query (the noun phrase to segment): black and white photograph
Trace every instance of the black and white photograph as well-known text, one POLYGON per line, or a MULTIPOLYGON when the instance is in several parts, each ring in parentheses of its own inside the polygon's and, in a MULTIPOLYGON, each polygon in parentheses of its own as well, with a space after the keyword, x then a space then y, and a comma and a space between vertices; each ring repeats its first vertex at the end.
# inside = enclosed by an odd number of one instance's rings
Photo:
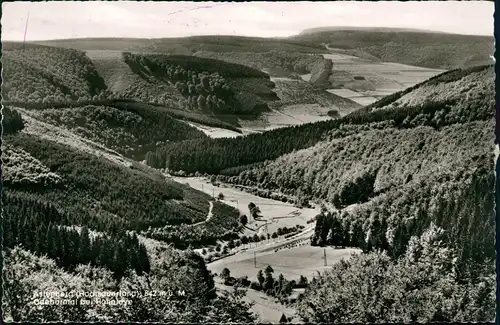
POLYGON ((209 324, 256 324, 494 322, 496 317, 495 168, 499 152, 495 116, 494 1, 175 2, 133 1, 17 1, 2 3, 1 33, 2 167, 2 322, 68 322, 79 323, 110 322, 209 324))

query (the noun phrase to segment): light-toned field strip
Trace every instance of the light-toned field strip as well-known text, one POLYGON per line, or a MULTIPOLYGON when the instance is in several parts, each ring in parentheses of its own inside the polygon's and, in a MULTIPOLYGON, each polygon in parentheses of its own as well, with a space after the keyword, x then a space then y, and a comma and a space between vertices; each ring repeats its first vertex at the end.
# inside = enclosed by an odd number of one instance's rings
MULTIPOLYGON (((359 253, 358 249, 347 248, 343 249, 337 249, 330 247, 325 248, 312 246, 308 242, 301 246, 281 249, 276 252, 274 247, 269 250, 265 250, 258 247, 254 250, 252 249, 207 264, 207 268, 213 272, 219 274, 224 268, 228 268, 234 277, 248 276, 249 280, 256 281, 256 276, 259 270, 263 270, 269 265, 273 268, 276 277, 281 273, 288 280, 298 280, 301 275, 306 276, 309 280, 316 274, 330 268, 335 263, 341 260, 350 258, 353 253, 359 253), (324 256, 326 251, 327 264, 325 267, 324 256)), ((286 245, 283 243, 275 247, 286 245)))
MULTIPOLYGON (((227 129, 208 126, 193 122, 185 122, 188 124, 196 128, 212 138, 220 138, 235 137, 243 135, 237 132, 230 130, 227 129)), ((183 120, 178 120, 181 121, 183 120)))
POLYGON ((333 94, 346 98, 350 99, 362 105, 368 105, 376 101, 378 99, 377 98, 369 96, 364 96, 364 95, 348 89, 327 89, 327 91, 333 94))

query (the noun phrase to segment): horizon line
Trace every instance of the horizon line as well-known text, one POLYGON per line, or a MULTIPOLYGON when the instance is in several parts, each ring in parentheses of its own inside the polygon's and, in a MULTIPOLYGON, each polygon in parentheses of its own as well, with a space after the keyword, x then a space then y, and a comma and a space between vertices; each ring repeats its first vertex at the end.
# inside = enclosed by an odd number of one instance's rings
POLYGON ((453 33, 445 31, 420 29, 401 27, 363 26, 322 26, 318 27, 307 28, 296 34, 288 36, 254 36, 231 34, 203 34, 180 36, 170 36, 149 38, 147 37, 136 37, 114 36, 99 36, 77 37, 31 40, 24 40, 20 39, 16 40, 8 39, 2 39, 1 42, 23 42, 27 43, 34 42, 63 41, 93 39, 120 39, 143 40, 181 39, 183 38, 202 37, 233 37, 250 38, 273 39, 288 39, 299 36, 303 36, 312 34, 342 31, 359 31, 373 29, 380 29, 391 30, 409 33, 413 32, 417 33, 458 35, 465 36, 488 37, 494 38, 494 35, 478 34, 471 34, 453 33), (327 29, 330 28, 333 30, 318 31, 314 31, 323 28, 327 29))

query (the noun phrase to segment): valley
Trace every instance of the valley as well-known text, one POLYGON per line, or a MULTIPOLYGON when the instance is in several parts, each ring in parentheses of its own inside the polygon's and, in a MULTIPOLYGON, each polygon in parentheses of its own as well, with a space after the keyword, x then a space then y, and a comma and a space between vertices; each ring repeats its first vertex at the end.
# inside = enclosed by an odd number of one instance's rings
MULTIPOLYGON (((255 243, 243 244, 230 250, 230 255, 208 263, 206 268, 215 274, 220 274, 224 268, 228 268, 234 278, 247 277, 251 281, 257 281, 257 271, 265 269, 269 264, 274 270, 277 275, 282 274, 285 278, 299 280, 301 275, 311 280, 319 272, 323 272, 342 259, 349 259, 353 253, 359 253, 359 249, 346 248, 340 249, 315 247, 310 245, 310 238, 314 231, 314 223, 307 223, 320 212, 320 208, 298 208, 289 203, 260 197, 233 187, 227 184, 213 185, 208 179, 188 177, 173 177, 174 180, 182 184, 187 184, 191 187, 216 197, 222 192, 224 198, 220 201, 239 209, 240 214, 248 214, 248 203, 253 202, 261 209, 262 218, 257 221, 250 221, 242 234, 251 237, 256 233, 260 236, 267 234, 263 225, 267 224, 267 232, 270 234, 283 227, 292 227, 298 224, 306 227, 303 231, 288 238, 283 236, 255 243), (325 254, 327 261, 323 260, 325 254)), ((252 308, 263 322, 275 322, 284 312, 287 317, 297 317, 295 309, 291 306, 283 305, 261 292, 248 288, 246 300, 256 303, 252 308)), ((230 290, 229 286, 225 286, 220 282, 216 282, 217 290, 230 290)), ((302 292, 300 288, 293 292, 302 292)), ((203 249, 196 249, 200 254, 203 249)), ((295 318, 295 322, 301 321, 295 318)))

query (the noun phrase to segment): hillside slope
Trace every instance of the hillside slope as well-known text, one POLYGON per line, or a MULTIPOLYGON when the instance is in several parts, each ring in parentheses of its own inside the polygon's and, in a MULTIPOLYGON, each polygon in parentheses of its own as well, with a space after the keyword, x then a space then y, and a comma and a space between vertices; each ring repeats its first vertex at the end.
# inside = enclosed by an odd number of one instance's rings
POLYGON ((3 100, 8 102, 33 104, 38 103, 43 104, 55 102, 59 103, 66 102, 81 102, 104 99, 108 95, 106 85, 85 53, 71 49, 64 49, 49 47, 33 47, 8 51, 4 50, 2 58, 3 74, 2 94, 3 100))
POLYGON ((392 62, 424 67, 442 69, 452 69, 492 63, 490 57, 493 52, 493 37, 464 35, 419 31, 370 29, 366 30, 353 28, 349 28, 338 30, 318 30, 300 34, 291 38, 292 40, 309 42, 317 44, 327 44, 329 48, 350 51, 352 55, 361 56, 366 55, 375 57, 385 62, 392 62))
POLYGON ((492 124, 494 100, 494 71, 490 67, 455 74, 446 73, 437 78, 432 79, 406 92, 398 93, 340 119, 341 124, 327 133, 327 138, 312 147, 286 155, 255 169, 250 169, 233 178, 236 182, 292 191, 301 190, 310 195, 330 201, 340 206, 355 203, 358 197, 349 192, 356 179, 370 181, 373 187, 373 194, 402 186, 411 180, 416 181, 437 173, 438 169, 455 171, 459 168, 472 169, 473 162, 489 152, 493 143, 492 124), (426 155, 435 157, 431 160, 425 159, 426 155), (437 154, 443 154, 438 159, 437 154))
POLYGON ((2 88, 4 100, 12 104, 39 108, 73 106, 102 103, 110 99, 118 98, 139 100, 145 103, 160 104, 172 108, 180 108, 190 111, 196 111, 204 115, 216 114, 229 115, 237 113, 256 114, 267 108, 267 102, 278 99, 272 91, 273 85, 265 73, 247 67, 218 60, 197 58, 190 56, 177 56, 125 53, 114 51, 89 51, 90 59, 87 53, 78 50, 43 46, 32 46, 23 50, 11 45, 12 49, 4 52, 3 61, 5 82, 2 88))
POLYGON ((100 106, 94 105, 88 105, 80 107, 36 110, 16 109, 39 121, 43 121, 54 126, 58 126, 102 145, 136 161, 140 161, 144 159, 147 152, 170 141, 179 141, 189 139, 198 139, 207 138, 204 133, 189 125, 172 117, 169 113, 151 106, 141 107, 134 105, 124 105, 116 104, 115 106, 107 105, 100 106))
MULTIPOLYGON (((213 203, 213 197, 166 178, 156 171, 126 158, 98 143, 73 133, 66 128, 47 123, 27 114, 25 109, 12 109, 7 107, 1 112, 9 118, 2 120, 7 132, 2 140, 3 183, 2 206, 3 211, 4 297, 2 307, 5 319, 19 322, 35 319, 40 320, 78 322, 102 320, 117 321, 146 321, 169 322, 183 320, 187 322, 221 322, 219 315, 226 315, 228 307, 232 312, 224 320, 252 322, 256 318, 248 312, 249 306, 231 295, 217 297, 215 293, 214 281, 202 258, 191 250, 180 251, 174 248, 212 244, 218 239, 230 237, 236 233, 239 212, 221 203, 213 203), (153 298, 147 295, 134 297, 126 304, 107 305, 96 301, 87 305, 77 302, 82 298, 74 298, 76 303, 68 305, 52 304, 37 308, 36 291, 67 293, 77 290, 116 293, 120 291, 139 292, 151 291, 173 293, 153 298), (203 222, 210 210, 212 215, 211 222, 203 222), (162 242, 151 239, 162 235, 162 242), (199 285, 193 286, 191 280, 199 285)), ((90 108, 85 106, 85 113, 75 119, 85 119, 90 108)), ((72 118, 72 112, 67 112, 62 118, 72 118)), ((106 115, 110 111, 104 110, 97 113, 106 115)))
POLYGON ((193 110, 207 111, 222 115, 235 114, 257 114, 267 109, 267 101, 278 99, 271 89, 274 85, 269 80, 269 76, 263 72, 244 66, 218 60, 189 56, 167 55, 137 55, 125 53, 124 57, 125 61, 137 74, 165 80, 174 85, 176 90, 186 98, 180 106, 193 110))
POLYGON ((323 140, 334 130, 344 133, 340 128, 355 128, 367 128, 369 123, 383 123, 378 127, 385 128, 386 123, 394 123, 395 128, 405 128, 418 125, 425 125, 440 128, 457 122, 481 120, 483 121, 492 118, 493 93, 492 82, 494 74, 492 67, 485 66, 468 70, 454 70, 440 75, 406 90, 384 98, 370 106, 357 110, 342 118, 335 120, 325 121, 266 132, 262 134, 254 134, 234 139, 213 139, 177 142, 158 149, 156 154, 150 154, 148 164, 161 168, 167 167, 171 170, 183 170, 187 172, 198 172, 221 173, 228 175, 238 175, 244 165, 262 163, 267 160, 275 159, 284 154, 310 147, 323 140), (426 98, 424 105, 402 105, 382 110, 372 110, 372 107, 387 106, 396 98, 405 93, 440 82, 446 85, 442 93, 450 92, 449 98, 445 101, 431 97, 426 98), (463 83, 467 84, 464 89, 460 88, 463 83))
POLYGON ((324 59, 320 54, 310 55, 298 52, 287 52, 280 50, 273 50, 266 52, 219 52, 199 51, 194 53, 193 55, 201 57, 217 59, 228 62, 249 66, 259 70, 266 70, 271 77, 298 77, 298 75, 310 73, 314 66, 322 63, 324 59))

